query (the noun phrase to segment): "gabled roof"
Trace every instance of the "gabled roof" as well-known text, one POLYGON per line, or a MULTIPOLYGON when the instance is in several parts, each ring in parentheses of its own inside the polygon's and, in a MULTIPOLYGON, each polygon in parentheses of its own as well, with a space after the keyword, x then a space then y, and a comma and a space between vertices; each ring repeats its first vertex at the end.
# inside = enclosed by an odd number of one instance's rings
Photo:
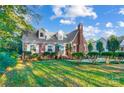
POLYGON ((120 45, 122 47, 124 47, 124 40, 123 40, 120 45))
POLYGON ((97 40, 93 40, 92 43, 97 43, 98 41, 105 40, 103 41, 107 42, 107 38, 104 38, 102 37, 97 40))
MULTIPOLYGON (((25 43, 39 43, 43 42, 48 43, 54 43, 52 42, 59 43, 66 43, 70 42, 74 39, 77 34, 77 32, 79 31, 75 30, 71 32, 67 34, 66 33, 66 38, 65 36, 63 40, 58 40, 58 37, 57 39, 56 34, 51 35, 49 39, 45 40, 47 39, 39 39, 37 35, 37 32, 35 32, 27 31, 24 35, 23 33, 22 42, 25 43), (27 34, 26 35, 26 33, 27 33, 27 34)), ((48 33, 48 35, 49 35, 49 34, 48 33)))

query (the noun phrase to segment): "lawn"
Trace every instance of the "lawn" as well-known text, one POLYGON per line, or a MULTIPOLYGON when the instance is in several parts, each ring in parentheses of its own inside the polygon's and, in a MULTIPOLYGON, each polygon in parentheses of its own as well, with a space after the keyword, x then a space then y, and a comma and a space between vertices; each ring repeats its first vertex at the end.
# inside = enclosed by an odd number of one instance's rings
POLYGON ((101 87, 120 86, 124 86, 124 64, 112 64, 108 65, 104 64, 101 63, 96 65, 92 64, 85 63, 79 64, 74 63, 63 60, 46 60, 48 61, 35 62, 23 64, 18 64, 14 67, 12 69, 11 67, 9 71, 4 74, 0 76, 0 86, 20 87, 37 87, 41 86, 46 87, 95 87, 93 86, 101 87))

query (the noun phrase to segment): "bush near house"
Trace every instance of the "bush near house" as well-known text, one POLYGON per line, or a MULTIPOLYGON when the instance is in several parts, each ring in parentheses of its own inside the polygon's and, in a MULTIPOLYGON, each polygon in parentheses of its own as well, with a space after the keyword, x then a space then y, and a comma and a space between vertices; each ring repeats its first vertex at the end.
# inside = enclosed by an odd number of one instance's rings
POLYGON ((31 57, 34 58, 36 58, 40 55, 36 53, 34 53, 34 55, 33 53, 31 57))
POLYGON ((92 64, 96 63, 97 59, 99 55, 99 52, 91 52, 87 53, 87 56, 90 62, 94 63, 92 64))
POLYGON ((31 58, 31 52, 29 51, 24 51, 24 60, 30 60, 31 58))
POLYGON ((38 60, 39 54, 35 53, 31 55, 31 58, 33 61, 38 60))
POLYGON ((58 54, 55 52, 44 52, 44 54, 43 54, 45 58, 45 59, 49 59, 56 58, 54 57, 58 54))
POLYGON ((31 55, 31 52, 29 51, 24 51, 25 55, 31 55))
POLYGON ((72 53, 73 58, 76 59, 81 59, 84 55, 84 53, 82 52, 74 52, 76 53, 72 53))

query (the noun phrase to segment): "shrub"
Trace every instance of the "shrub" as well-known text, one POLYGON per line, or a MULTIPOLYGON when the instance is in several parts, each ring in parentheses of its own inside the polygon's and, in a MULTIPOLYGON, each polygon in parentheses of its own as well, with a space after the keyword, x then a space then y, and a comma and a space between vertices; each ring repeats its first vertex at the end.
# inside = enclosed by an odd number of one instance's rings
POLYGON ((31 52, 29 51, 24 51, 25 55, 31 55, 31 52))
POLYGON ((116 62, 118 63, 124 59, 124 52, 114 52, 114 57, 116 62))
POLYGON ((115 57, 124 58, 124 52, 115 52, 114 55, 115 57))
POLYGON ((16 59, 12 58, 9 54, 5 53, 0 53, 0 68, 5 70, 6 68, 10 66, 10 67, 15 66, 17 62, 16 63, 16 59))
POLYGON ((101 56, 105 57, 105 61, 108 65, 110 62, 110 58, 114 56, 114 52, 103 52, 102 51, 101 56))
POLYGON ((34 53, 34 55, 33 53, 31 57, 33 58, 37 58, 39 55, 36 53, 34 53))
POLYGON ((50 52, 49 55, 52 56, 56 56, 58 54, 55 52, 50 52))
POLYGON ((16 58, 15 59, 19 57, 19 54, 16 52, 11 52, 10 54, 12 58, 16 58))
POLYGON ((94 56, 98 56, 100 54, 97 52, 89 52, 87 55, 91 57, 94 56))
POLYGON ((84 55, 82 52, 74 52, 76 53, 72 53, 72 56, 76 57, 78 59, 82 58, 84 55))
POLYGON ((96 61, 99 55, 99 52, 89 52, 87 55, 87 56, 90 62, 91 61, 92 63, 96 63, 96 61))
POLYGON ((114 53, 112 52, 103 52, 102 51, 101 56, 106 57, 110 57, 114 56, 114 53))
POLYGON ((52 58, 54 57, 58 54, 56 52, 44 52, 44 54, 42 55, 52 58))
POLYGON ((46 56, 50 55, 50 52, 44 52, 43 55, 46 56))

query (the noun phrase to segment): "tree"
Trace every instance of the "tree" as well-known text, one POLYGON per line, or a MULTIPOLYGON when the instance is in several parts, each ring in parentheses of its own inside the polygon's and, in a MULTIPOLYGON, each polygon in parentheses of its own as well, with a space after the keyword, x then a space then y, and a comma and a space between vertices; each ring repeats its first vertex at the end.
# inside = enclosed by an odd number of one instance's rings
POLYGON ((112 37, 111 35, 107 42, 107 49, 110 51, 114 52, 119 49, 120 46, 119 41, 118 41, 116 36, 112 35, 112 37))
POLYGON ((103 44, 101 41, 98 41, 96 45, 96 49, 100 52, 104 51, 103 44))
POLYGON ((106 65, 107 64, 111 63, 110 62, 111 57, 115 54, 112 52, 102 52, 101 55, 102 56, 105 58, 106 65))
POLYGON ((76 59, 80 59, 85 55, 81 52, 74 52, 76 53, 72 53, 72 56, 76 58, 76 59))
POLYGON ((93 49, 93 46, 91 42, 88 44, 88 49, 90 53, 93 49))
POLYGON ((0 6, 0 23, 1 21, 0 26, 0 43, 2 43, 2 45, 0 47, 1 49, 2 47, 1 51, 9 52, 10 53, 11 51, 15 51, 19 52, 17 50, 19 42, 18 44, 19 39, 20 40, 24 30, 31 30, 33 29, 31 25, 26 22, 24 17, 25 17, 26 14, 28 14, 28 8, 25 6, 0 6))
POLYGON ((72 56, 76 58, 77 60, 78 58, 78 63, 80 63, 82 58, 84 57, 84 53, 82 52, 76 52, 72 53, 72 56))
POLYGON ((114 55, 113 55, 115 59, 115 62, 119 63, 124 60, 124 52, 114 52, 114 55))
POLYGON ((93 62, 91 63, 95 64, 99 55, 99 53, 97 52, 88 52, 87 56, 90 62, 93 62))
POLYGON ((13 5, 8 5, 6 6, 0 6, 0 45, 1 43, 0 48, 0 50, 3 51, 9 52, 13 50, 13 51, 17 51, 17 52, 19 51, 20 54, 21 52, 20 48, 22 47, 18 48, 20 49, 17 48, 22 45, 19 44, 21 44, 20 41, 22 37, 24 31, 30 30, 28 31, 32 31, 35 29, 31 26, 33 25, 30 25, 29 21, 26 20, 27 15, 30 15, 32 18, 33 19, 39 18, 39 16, 35 16, 38 14, 36 14, 32 11, 31 10, 28 6, 21 6, 17 5, 11 6, 13 5))

